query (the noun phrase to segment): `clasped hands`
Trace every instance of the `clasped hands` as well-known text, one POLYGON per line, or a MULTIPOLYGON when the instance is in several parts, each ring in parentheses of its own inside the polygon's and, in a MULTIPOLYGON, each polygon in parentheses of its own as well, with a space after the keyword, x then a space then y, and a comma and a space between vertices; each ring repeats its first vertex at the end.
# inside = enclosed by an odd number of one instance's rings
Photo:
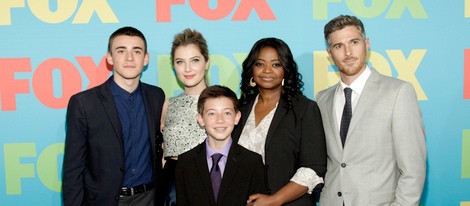
POLYGON ((246 206, 280 206, 281 204, 276 201, 278 200, 274 197, 276 196, 270 195, 261 194, 257 193, 259 194, 254 194, 249 196, 246 206))

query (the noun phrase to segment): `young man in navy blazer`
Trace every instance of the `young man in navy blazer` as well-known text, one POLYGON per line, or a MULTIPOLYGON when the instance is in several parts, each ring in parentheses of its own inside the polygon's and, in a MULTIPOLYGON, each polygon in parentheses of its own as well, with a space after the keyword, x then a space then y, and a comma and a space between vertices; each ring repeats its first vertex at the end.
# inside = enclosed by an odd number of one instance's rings
POLYGON ((140 31, 132 27, 124 27, 117 30, 109 37, 108 48, 106 59, 109 65, 113 66, 113 75, 107 81, 100 85, 72 96, 68 104, 66 122, 66 134, 62 184, 63 196, 63 202, 65 206, 80 205, 95 205, 99 206, 108 205, 163 205, 161 154, 159 135, 161 111, 165 97, 162 89, 155 86, 143 83, 140 79, 143 70, 149 61, 146 39, 140 31))
POLYGON ((237 98, 235 93, 227 87, 219 86, 210 86, 203 91, 200 96, 198 102, 198 112, 197 119, 200 125, 206 128, 207 136, 207 140, 180 156, 178 162, 176 169, 176 180, 177 204, 181 206, 186 205, 212 205, 235 206, 246 205, 249 195, 257 193, 266 193, 266 184, 265 171, 261 156, 258 154, 250 151, 232 141, 231 134, 234 127, 238 122, 241 115, 237 107, 237 98), (210 173, 214 165, 211 156, 217 153, 222 154, 221 160, 217 162, 222 174, 222 178, 219 190, 213 188, 210 173))

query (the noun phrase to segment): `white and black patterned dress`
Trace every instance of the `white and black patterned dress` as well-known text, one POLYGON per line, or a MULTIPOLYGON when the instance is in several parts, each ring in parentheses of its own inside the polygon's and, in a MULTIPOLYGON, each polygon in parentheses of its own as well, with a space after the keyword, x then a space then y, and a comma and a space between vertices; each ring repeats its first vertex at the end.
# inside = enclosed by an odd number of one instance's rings
POLYGON ((193 148, 204 141, 207 136, 204 128, 199 125, 196 119, 197 111, 197 102, 200 95, 188 95, 183 93, 179 95, 171 98, 170 97, 165 119, 165 126, 163 130, 164 146, 164 157, 175 157, 193 148))

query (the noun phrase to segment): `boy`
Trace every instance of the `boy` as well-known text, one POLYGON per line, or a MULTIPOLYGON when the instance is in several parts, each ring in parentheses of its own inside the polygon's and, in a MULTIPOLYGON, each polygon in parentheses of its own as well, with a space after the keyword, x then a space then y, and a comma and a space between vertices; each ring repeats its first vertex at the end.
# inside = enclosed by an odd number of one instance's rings
POLYGON ((238 110, 237 105, 237 98, 234 92, 227 87, 219 86, 210 86, 201 93, 197 104, 198 112, 197 119, 200 125, 206 128, 207 137, 205 141, 187 152, 180 155, 176 169, 176 179, 177 205, 222 205, 226 206, 233 205, 239 206, 246 205, 249 195, 257 193, 266 193, 266 188, 265 171, 261 156, 244 148, 236 143, 232 143, 231 133, 235 125, 238 124, 241 114, 238 110), (220 181, 220 185, 216 183, 220 181))

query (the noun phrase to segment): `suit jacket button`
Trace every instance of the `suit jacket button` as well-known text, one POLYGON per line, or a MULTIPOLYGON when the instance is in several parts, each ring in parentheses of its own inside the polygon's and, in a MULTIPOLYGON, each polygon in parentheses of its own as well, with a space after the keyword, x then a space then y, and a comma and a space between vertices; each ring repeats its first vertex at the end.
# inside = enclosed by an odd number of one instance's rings
POLYGON ((341 167, 344 168, 346 167, 346 163, 341 163, 341 167))
POLYGON ((124 167, 121 167, 120 170, 122 172, 124 172, 124 167))
POLYGON ((342 193, 340 192, 338 192, 338 196, 341 197, 342 195, 342 193))

